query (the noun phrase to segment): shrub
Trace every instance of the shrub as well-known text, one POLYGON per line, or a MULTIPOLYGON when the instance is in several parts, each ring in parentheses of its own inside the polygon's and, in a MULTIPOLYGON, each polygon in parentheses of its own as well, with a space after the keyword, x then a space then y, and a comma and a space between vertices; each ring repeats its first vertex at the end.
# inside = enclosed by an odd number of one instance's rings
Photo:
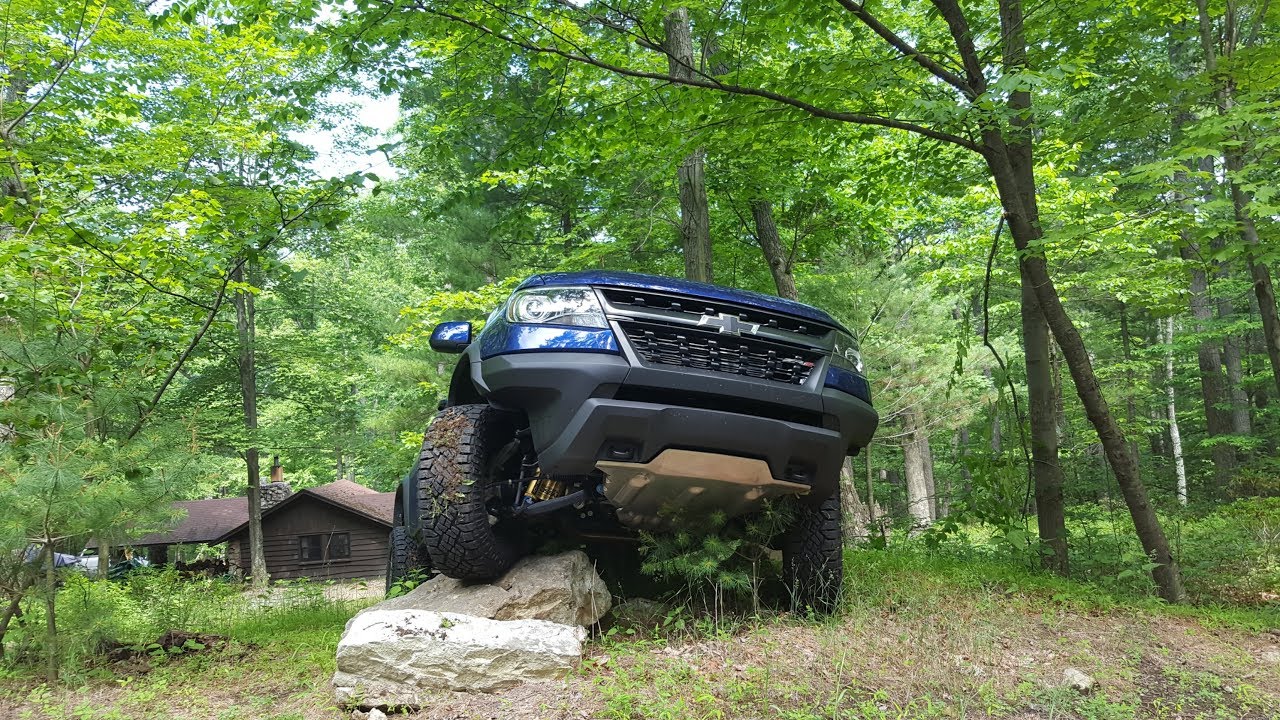
POLYGON ((751 607, 758 607, 763 576, 772 573, 773 562, 768 553, 768 546, 789 524, 792 516, 785 504, 775 503, 748 517, 731 519, 719 512, 698 518, 696 523, 675 515, 671 521, 676 530, 658 534, 642 533, 642 558, 641 571, 650 577, 679 584, 676 592, 696 606, 719 611, 729 604, 749 603, 751 607))

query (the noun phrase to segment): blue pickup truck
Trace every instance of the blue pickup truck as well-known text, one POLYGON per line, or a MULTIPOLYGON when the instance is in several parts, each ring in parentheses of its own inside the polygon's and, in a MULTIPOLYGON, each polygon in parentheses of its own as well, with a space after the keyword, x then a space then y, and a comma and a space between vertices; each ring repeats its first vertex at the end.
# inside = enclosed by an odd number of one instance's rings
POLYGON ((791 528, 776 540, 783 557, 784 578, 796 602, 823 611, 833 606, 841 581, 841 512, 839 478, 844 458, 867 446, 878 424, 855 337, 827 313, 807 305, 767 295, 684 280, 630 273, 590 271, 536 275, 523 282, 476 334, 468 322, 445 322, 435 328, 429 344, 438 352, 461 353, 440 411, 428 428, 417 466, 400 486, 388 566, 389 584, 416 564, 458 579, 487 580, 500 575, 550 529, 591 543, 635 537, 636 529, 661 530, 714 510, 733 516, 749 514, 770 498, 793 505, 791 528))

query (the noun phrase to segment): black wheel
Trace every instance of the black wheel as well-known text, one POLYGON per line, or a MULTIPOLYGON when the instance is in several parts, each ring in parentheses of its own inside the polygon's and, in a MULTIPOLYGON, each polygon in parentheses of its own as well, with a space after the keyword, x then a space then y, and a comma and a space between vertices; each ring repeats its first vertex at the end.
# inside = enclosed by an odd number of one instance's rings
POLYGON ((388 555, 386 571, 386 592, 390 592, 393 585, 403 580, 415 571, 423 569, 418 545, 409 533, 408 528, 401 526, 395 526, 390 530, 388 544, 388 555))
POLYGON ((434 569, 452 578, 464 580, 489 580, 501 575, 521 554, 520 545, 495 526, 497 519, 493 511, 502 501, 503 482, 514 477, 519 468, 519 453, 514 452, 515 429, 510 415, 485 404, 453 406, 443 409, 432 422, 426 433, 417 471, 420 500, 420 541, 434 569))
POLYGON ((821 613, 830 613, 836 608, 843 579, 841 516, 840 492, 837 484, 836 491, 818 506, 798 501, 794 506, 795 518, 782 543, 783 563, 783 578, 794 609, 798 611, 812 610, 821 613))

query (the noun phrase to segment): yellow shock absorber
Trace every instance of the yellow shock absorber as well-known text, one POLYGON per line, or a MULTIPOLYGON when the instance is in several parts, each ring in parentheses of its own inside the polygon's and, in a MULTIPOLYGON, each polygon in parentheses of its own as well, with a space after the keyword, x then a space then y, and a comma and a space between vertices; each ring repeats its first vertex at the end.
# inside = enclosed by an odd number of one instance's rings
POLYGON ((547 476, 542 476, 539 470, 531 481, 525 494, 536 501, 544 501, 560 497, 566 494, 568 490, 567 484, 547 476))

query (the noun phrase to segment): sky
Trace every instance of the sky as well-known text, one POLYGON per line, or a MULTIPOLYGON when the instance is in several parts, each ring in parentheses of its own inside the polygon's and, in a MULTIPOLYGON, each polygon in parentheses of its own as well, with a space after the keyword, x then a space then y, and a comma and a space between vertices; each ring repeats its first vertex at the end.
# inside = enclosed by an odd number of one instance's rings
POLYGON ((325 98, 327 102, 349 106, 352 112, 343 116, 334 129, 315 129, 293 135, 294 139, 313 148, 318 156, 308 165, 323 177, 333 177, 355 172, 372 172, 384 179, 395 178, 396 172, 386 161, 385 155, 376 150, 377 146, 393 140, 395 136, 390 132, 399 115, 399 96, 358 95, 347 91, 329 93, 325 98), (349 138, 355 135, 358 126, 366 126, 376 131, 373 137, 362 138, 356 147, 352 147, 349 138))

